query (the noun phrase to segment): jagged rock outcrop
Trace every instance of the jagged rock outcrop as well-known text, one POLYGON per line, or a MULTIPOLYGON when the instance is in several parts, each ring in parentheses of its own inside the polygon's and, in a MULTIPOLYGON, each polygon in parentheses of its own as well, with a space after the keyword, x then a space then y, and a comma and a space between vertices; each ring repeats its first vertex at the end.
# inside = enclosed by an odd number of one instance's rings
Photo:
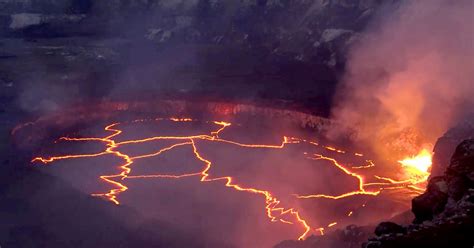
POLYGON ((376 227, 375 232, 375 234, 378 236, 391 233, 406 233, 406 229, 401 226, 395 223, 391 222, 382 222, 376 227))
POLYGON ((369 240, 363 247, 371 248, 412 247, 472 247, 474 244, 474 238, 472 235, 474 232, 474 139, 468 139, 458 145, 453 155, 449 166, 443 176, 434 177, 430 180, 429 185, 425 193, 413 199, 412 204, 412 210, 416 217, 413 223, 405 228, 407 233, 401 233, 397 231, 391 232, 376 233, 378 236, 369 240))
POLYGON ((450 129, 441 137, 437 141, 435 145, 434 150, 433 163, 431 171, 431 177, 442 176, 445 172, 450 162, 450 159, 459 143, 466 139, 470 139, 474 138, 474 117, 470 117, 472 118, 468 118, 454 127, 450 129))
POLYGON ((447 187, 446 182, 443 177, 435 177, 430 180, 426 191, 431 193, 427 194, 423 194, 417 197, 412 200, 412 210, 416 217, 416 222, 420 223, 426 220, 430 220, 437 214, 441 213, 444 209, 445 204, 447 203, 448 197, 447 187))
POLYGON ((92 34, 101 35, 124 35, 145 38, 160 44, 181 42, 206 43, 263 49, 276 54, 290 56, 296 60, 310 61, 316 57, 329 66, 341 65, 347 47, 357 39, 357 32, 362 30, 379 8, 400 2, 396 0, 360 0, 354 1, 332 0, 304 1, 257 0, 251 1, 170 0, 124 1, 94 1, 86 0, 48 1, 30 0, 24 1, 4 0, 0 2, 0 27, 3 31, 0 35, 22 35, 26 33, 36 37, 92 34))
POLYGON ((319 115, 327 116, 339 76, 345 66, 346 50, 359 39, 359 34, 373 17, 385 6, 397 8, 399 0, 361 0, 353 1, 339 0, 297 1, 263 0, 244 1, 236 0, 114 0, 102 1, 80 0, 21 0, 0 0, 0 89, 18 94, 15 101, 26 111, 47 111, 78 97, 88 96, 101 97, 120 92, 128 92, 132 88, 138 91, 169 93, 185 92, 195 96, 205 96, 220 100, 238 100, 259 99, 282 100, 308 108, 314 108, 319 115))

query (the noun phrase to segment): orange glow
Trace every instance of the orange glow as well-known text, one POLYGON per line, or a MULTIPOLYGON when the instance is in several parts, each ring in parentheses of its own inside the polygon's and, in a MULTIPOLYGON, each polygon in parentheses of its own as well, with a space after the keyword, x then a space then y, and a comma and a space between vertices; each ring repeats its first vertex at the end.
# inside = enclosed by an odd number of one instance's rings
MULTIPOLYGON (((118 142, 114 139, 123 132, 119 127, 121 123, 115 123, 107 126, 103 129, 111 135, 104 137, 93 137, 83 138, 63 137, 59 140, 70 142, 100 142, 106 145, 105 151, 88 154, 76 154, 48 157, 50 158, 36 157, 31 161, 47 164, 60 160, 75 159, 83 159, 108 155, 112 155, 122 160, 117 166, 119 172, 115 174, 100 175, 100 179, 112 187, 109 191, 91 194, 95 196, 102 197, 116 204, 120 204, 119 195, 128 190, 125 180, 151 180, 155 179, 174 180, 190 177, 198 177, 202 183, 220 182, 220 184, 233 190, 261 196, 264 201, 264 212, 271 222, 275 222, 287 225, 297 226, 300 231, 298 239, 304 239, 312 230, 324 235, 324 228, 314 226, 302 216, 301 211, 296 208, 297 205, 289 206, 285 202, 281 202, 271 191, 248 185, 243 185, 238 182, 238 178, 227 176, 213 177, 210 170, 215 164, 205 156, 199 148, 199 141, 204 141, 216 143, 223 143, 235 146, 254 149, 283 149, 289 145, 304 143, 310 146, 339 153, 338 156, 351 156, 362 157, 362 153, 348 153, 337 148, 326 146, 320 146, 318 142, 291 137, 283 136, 280 144, 246 144, 219 137, 224 130, 233 124, 227 122, 219 121, 207 122, 218 126, 217 130, 208 133, 186 136, 155 136, 138 139, 134 139, 118 142), (199 170, 184 174, 155 174, 133 175, 132 170, 134 162, 141 159, 159 156, 178 147, 191 146, 196 161, 201 165, 199 170), (145 143, 159 140, 175 141, 174 143, 153 153, 131 156, 119 151, 118 148, 124 145, 145 143)), ((387 177, 375 176, 376 182, 366 182, 366 177, 361 172, 376 165, 370 160, 365 160, 368 164, 360 166, 346 166, 334 158, 319 154, 304 153, 308 159, 329 161, 331 165, 343 172, 346 176, 355 178, 357 181, 354 190, 338 195, 312 194, 306 195, 293 194, 299 199, 319 198, 323 200, 335 200, 362 195, 375 197, 383 191, 402 187, 417 193, 421 190, 415 185, 419 182, 415 180, 398 180, 387 177)), ((188 118, 157 118, 152 120, 158 121, 191 122, 196 120, 188 118)), ((332 227, 338 223, 333 221, 326 227, 332 227)), ((132 121, 131 123, 148 121, 143 119, 132 121)), ((403 165, 411 168, 408 162, 403 165)), ((352 216, 352 210, 347 216, 352 216)))
MULTIPOLYGON (((95 193, 91 196, 97 196, 104 197, 119 206, 120 203, 116 196, 129 189, 121 182, 125 179, 164 178, 173 179, 178 179, 186 177, 201 176, 201 182, 224 181, 226 187, 239 191, 262 195, 266 203, 266 213, 272 222, 278 221, 285 224, 292 224, 294 223, 283 218, 290 215, 301 225, 304 230, 298 238, 303 240, 312 228, 307 223, 294 208, 288 208, 280 207, 280 201, 276 198, 268 191, 249 187, 245 187, 235 183, 235 179, 229 176, 213 178, 208 173, 212 166, 212 162, 206 159, 199 153, 198 148, 195 143, 195 139, 207 140, 217 142, 222 142, 242 147, 253 148, 282 149, 287 144, 298 142, 285 137, 280 145, 245 144, 218 138, 219 133, 232 123, 213 121, 214 124, 221 126, 218 130, 211 132, 211 135, 180 136, 158 136, 137 140, 132 140, 116 143, 112 138, 123 132, 115 127, 119 124, 117 123, 104 127, 105 131, 113 132, 114 133, 104 138, 75 138, 63 137, 59 140, 72 141, 97 141, 107 143, 107 148, 104 152, 93 154, 68 155, 45 158, 38 157, 33 159, 32 162, 41 162, 46 164, 58 160, 81 158, 95 157, 108 154, 113 154, 125 161, 120 167, 121 172, 117 174, 99 176, 102 180, 114 186, 114 188, 105 193, 95 193), (167 175, 163 174, 151 175, 130 175, 131 171, 130 166, 138 159, 158 156, 163 153, 177 147, 187 145, 191 145, 196 158, 205 164, 204 168, 200 172, 177 175, 167 175), (156 140, 188 140, 184 142, 177 143, 153 153, 132 157, 114 150, 123 144, 134 144, 147 142, 156 140)), ((171 118, 168 120, 176 122, 187 122, 194 120, 187 118, 171 118)), ((137 120, 133 122, 140 122, 145 120, 137 120)))
POLYGON ((328 150, 333 151, 339 153, 345 153, 345 151, 341 150, 338 149, 333 147, 327 146, 323 147, 326 148, 328 150))
POLYGON ((214 132, 211 132, 211 135, 215 136, 217 138, 219 137, 219 133, 225 129, 227 127, 231 125, 231 123, 224 122, 220 122, 214 121, 213 123, 217 125, 221 125, 222 127, 218 130, 214 132))
POLYGON ((191 122, 194 120, 190 118, 175 118, 173 117, 168 119, 175 122, 191 122))
POLYGON ((367 165, 357 166, 350 167, 353 169, 364 169, 368 168, 375 167, 375 163, 374 165, 373 161, 369 160, 365 161, 368 163, 367 165))
POLYGON ((405 158, 402 160, 398 161, 402 166, 407 176, 412 179, 426 180, 429 175, 429 170, 432 164, 432 153, 427 149, 422 149, 417 155, 405 158))
POLYGON ((331 223, 327 226, 330 227, 337 225, 337 222, 332 222, 334 223, 331 223))
POLYGON ((330 161, 338 168, 348 175, 354 177, 358 179, 358 190, 353 191, 338 195, 333 196, 333 195, 318 194, 310 195, 297 195, 297 197, 301 199, 316 198, 320 198, 333 199, 335 200, 352 196, 359 195, 370 195, 374 196, 378 195, 381 191, 380 190, 376 191, 367 191, 364 186, 365 186, 364 180, 362 176, 358 174, 352 172, 342 165, 336 160, 332 158, 323 156, 319 154, 315 154, 315 158, 310 158, 317 160, 321 159, 330 161))

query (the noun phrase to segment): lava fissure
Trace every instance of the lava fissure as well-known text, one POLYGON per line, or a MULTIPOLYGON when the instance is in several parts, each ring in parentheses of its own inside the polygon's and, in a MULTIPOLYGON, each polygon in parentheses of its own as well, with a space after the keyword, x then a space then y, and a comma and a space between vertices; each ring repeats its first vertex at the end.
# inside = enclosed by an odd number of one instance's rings
MULTIPOLYGON (((298 239, 304 239, 312 230, 324 234, 325 227, 312 227, 307 220, 302 217, 300 212, 293 207, 283 207, 281 201, 270 191, 238 184, 235 178, 228 176, 212 177, 210 171, 213 166, 213 162, 205 157, 198 147, 197 141, 206 141, 223 143, 246 148, 271 149, 283 149, 288 144, 297 144, 304 143, 321 148, 345 156, 347 152, 330 146, 322 146, 315 142, 297 138, 284 136, 280 145, 254 144, 246 144, 218 137, 231 123, 220 121, 208 122, 220 126, 217 130, 210 133, 186 136, 156 136, 139 139, 117 142, 114 138, 124 132, 118 128, 119 122, 106 126, 103 130, 113 133, 103 138, 97 137, 81 138, 61 137, 61 141, 84 142, 101 142, 106 144, 106 149, 100 153, 66 155, 47 158, 39 157, 34 158, 31 162, 41 162, 45 164, 60 160, 97 157, 110 154, 121 159, 124 162, 118 165, 119 173, 113 174, 101 175, 100 179, 108 184, 113 185, 112 189, 104 193, 95 193, 91 195, 103 197, 116 204, 120 204, 117 196, 128 190, 124 180, 149 179, 180 179, 190 177, 199 177, 202 183, 222 181, 225 186, 234 190, 263 196, 265 203, 265 211, 267 216, 271 221, 291 225, 298 223, 303 230, 298 239), (189 173, 177 174, 157 174, 131 175, 133 163, 137 160, 155 157, 181 146, 191 146, 196 159, 204 164, 201 170, 189 173), (178 142, 152 153, 132 156, 117 150, 123 145, 144 143, 158 140, 170 140, 178 142)), ((360 195, 377 196, 384 190, 407 188, 417 192, 423 189, 416 185, 427 181, 424 177, 411 178, 404 180, 400 180, 374 175, 380 182, 365 182, 363 174, 353 172, 349 168, 362 170, 376 166, 371 160, 366 160, 367 165, 350 167, 344 166, 334 158, 320 154, 314 153, 312 157, 307 155, 307 159, 328 161, 339 170, 348 176, 357 179, 357 190, 352 191, 337 195, 315 194, 305 195, 293 194, 298 199, 320 198, 334 200, 360 195), (367 190, 372 186, 378 186, 379 190, 367 190)), ((188 118, 156 118, 155 121, 190 122, 195 120, 188 118)), ((324 226, 328 228, 335 226, 338 222, 333 221, 324 226)), ((360 153, 349 153, 360 158, 365 155, 360 153)), ((130 123, 143 122, 148 120, 135 120, 130 123)), ((348 211, 347 217, 351 216, 354 211, 348 211)), ((416 161, 415 158, 405 163, 416 161)), ((411 165, 411 169, 416 168, 411 165)))

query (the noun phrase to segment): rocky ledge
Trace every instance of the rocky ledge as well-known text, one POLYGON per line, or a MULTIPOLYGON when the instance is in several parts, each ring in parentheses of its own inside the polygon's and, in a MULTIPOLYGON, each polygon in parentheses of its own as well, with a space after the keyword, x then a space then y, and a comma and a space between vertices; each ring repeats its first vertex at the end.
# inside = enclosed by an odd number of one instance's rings
POLYGON ((412 211, 416 217, 412 224, 405 226, 400 226, 394 223, 380 223, 376 230, 377 237, 369 239, 362 247, 369 248, 414 247, 473 247, 474 243, 474 194, 474 139, 468 139, 458 145, 443 176, 434 177, 430 179, 426 192, 412 200, 412 211))
MULTIPOLYGON (((283 241, 274 248, 320 248, 359 247, 368 248, 431 247, 474 247, 474 190, 474 139, 470 138, 458 144, 453 154, 449 150, 443 154, 442 149, 438 157, 452 155, 451 159, 442 176, 433 176, 430 180, 426 192, 412 200, 412 211, 415 216, 414 220, 411 224, 405 225, 396 224, 397 220, 382 222, 376 227, 371 226, 365 227, 349 226, 344 230, 338 230, 325 236, 311 237, 303 241, 283 241), (376 236, 370 238, 372 231, 376 236)), ((441 148, 443 145, 436 144, 441 148)))

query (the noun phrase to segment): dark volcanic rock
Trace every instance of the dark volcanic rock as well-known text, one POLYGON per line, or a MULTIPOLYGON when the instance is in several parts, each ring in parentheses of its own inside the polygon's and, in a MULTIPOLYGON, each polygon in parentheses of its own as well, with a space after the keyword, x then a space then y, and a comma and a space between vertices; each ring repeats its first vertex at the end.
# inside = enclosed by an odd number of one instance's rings
POLYGON ((417 197, 412 201, 413 205, 412 210, 416 217, 414 223, 406 227, 406 233, 402 235, 399 231, 388 232, 370 240, 363 246, 367 248, 416 247, 473 247, 474 243, 474 238, 472 234, 474 233, 474 139, 470 139, 464 141, 458 145, 451 159, 451 162, 444 176, 435 177, 430 180, 429 185, 425 193, 417 197))
POLYGON ((435 145, 434 150, 433 163, 431 171, 431 177, 434 177, 443 175, 450 163, 450 160, 456 148, 459 143, 466 139, 470 139, 474 138, 474 118, 467 118, 469 119, 462 122, 456 126, 450 129, 441 137, 437 141, 435 145))
POLYGON ((405 228, 395 223, 391 222, 382 222, 376 227, 375 232, 376 236, 380 236, 384 234, 395 233, 406 233, 406 232, 405 228))
POLYGON ((470 140, 466 140, 459 145, 456 150, 451 160, 451 164, 448 168, 446 173, 448 177, 452 179, 458 177, 464 177, 472 182, 474 179, 474 172, 473 168, 474 160, 474 139, 470 140))
POLYGON ((281 56, 289 56, 296 60, 312 61, 316 58, 331 67, 342 66, 346 48, 357 39, 357 33, 363 29, 378 10, 387 5, 397 6, 398 0, 387 0, 369 1, 365 0, 349 1, 332 0, 328 1, 212 1, 206 0, 184 1, 137 0, 123 1, 99 1, 81 0, 47 1, 33 0, 26 1, 4 0, 0 2, 0 24, 6 32, 1 32, 0 36, 17 34, 37 36, 83 34, 131 36, 149 39, 158 45, 173 43, 195 43, 229 45, 243 48, 265 50, 281 56), (30 28, 25 34, 25 26, 30 28))
POLYGON ((14 84, 15 101, 28 112, 40 110, 48 111, 77 98, 92 97, 97 98, 126 93, 133 89, 139 92, 151 92, 175 95, 182 93, 224 101, 261 99, 284 101, 327 117, 340 72, 344 69, 347 49, 358 42, 360 35, 372 17, 377 15, 378 11, 397 8, 399 0, 315 1, 300 0, 290 1, 272 1, 146 0, 118 0, 102 1, 80 0, 0 0, 0 78, 9 77, 14 84))
POLYGON ((428 190, 429 194, 426 193, 416 197, 412 201, 412 211, 415 215, 416 219, 416 222, 420 223, 426 220, 431 220, 435 214, 442 212, 448 200, 446 180, 442 177, 436 177, 431 179, 428 185, 428 190))

